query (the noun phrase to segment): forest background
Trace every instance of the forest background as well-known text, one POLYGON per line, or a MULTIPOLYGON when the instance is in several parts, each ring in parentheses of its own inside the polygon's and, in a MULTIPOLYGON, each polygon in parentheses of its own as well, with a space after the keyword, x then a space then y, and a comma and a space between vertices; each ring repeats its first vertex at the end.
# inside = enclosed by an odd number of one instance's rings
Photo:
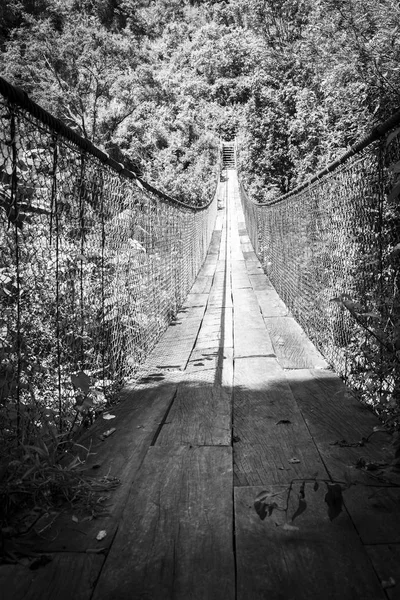
POLYGON ((253 197, 261 201, 284 193, 342 154, 356 139, 394 112, 400 103, 400 6, 396 0, 233 0, 229 1, 159 0, 2 0, 0 15, 0 71, 7 80, 25 90, 30 97, 154 185, 181 200, 195 204, 207 202, 214 191, 219 138, 229 139, 236 135, 240 148, 240 171, 253 197))

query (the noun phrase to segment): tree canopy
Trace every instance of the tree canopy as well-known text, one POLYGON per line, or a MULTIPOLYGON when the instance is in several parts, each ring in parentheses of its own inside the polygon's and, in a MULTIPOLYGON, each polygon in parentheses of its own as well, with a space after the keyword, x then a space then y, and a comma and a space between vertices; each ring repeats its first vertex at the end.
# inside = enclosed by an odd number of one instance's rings
POLYGON ((400 71, 399 4, 391 0, 236 0, 226 1, 162 0, 4 0, 0 17, 1 69, 6 79, 26 90, 31 97, 87 137, 152 182, 182 200, 198 204, 208 200, 213 191, 219 138, 237 136, 240 146, 240 169, 253 195, 260 200, 284 193, 345 151, 359 136, 396 110, 400 102, 400 71))

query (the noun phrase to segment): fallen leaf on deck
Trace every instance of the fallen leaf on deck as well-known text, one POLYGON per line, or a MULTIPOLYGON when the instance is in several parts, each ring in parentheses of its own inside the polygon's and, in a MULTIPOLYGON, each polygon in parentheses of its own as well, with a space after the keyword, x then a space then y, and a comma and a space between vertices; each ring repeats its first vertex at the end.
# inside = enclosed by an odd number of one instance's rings
POLYGON ((107 534, 106 530, 100 530, 97 535, 96 538, 96 540, 100 541, 104 539, 107 535, 107 534))
POLYGON ((281 528, 287 531, 298 531, 299 529, 299 527, 292 525, 288 523, 284 523, 283 527, 281 528))
POLYGON ((116 431, 116 428, 112 428, 104 432, 99 436, 102 441, 107 438, 111 435, 116 431))
POLYGON ((389 580, 382 581, 381 584, 383 589, 388 589, 394 587, 396 584, 395 578, 391 577, 390 576, 389 580))
POLYGON ((289 459, 288 462, 292 464, 297 464, 301 462, 298 458, 292 457, 294 458, 289 459))

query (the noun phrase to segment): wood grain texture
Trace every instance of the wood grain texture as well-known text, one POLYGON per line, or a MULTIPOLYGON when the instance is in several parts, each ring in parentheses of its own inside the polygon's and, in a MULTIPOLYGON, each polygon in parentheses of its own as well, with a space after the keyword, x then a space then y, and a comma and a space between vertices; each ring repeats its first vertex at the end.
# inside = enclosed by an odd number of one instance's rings
POLYGON ((212 283, 212 276, 197 276, 196 280, 191 289, 191 293, 209 293, 212 283))
MULTIPOLYGON (((262 267, 260 263, 259 262, 257 263, 253 261, 246 261, 246 268, 249 275, 254 276, 264 275, 264 272, 262 267)), ((253 288, 256 289, 254 286, 253 284, 253 288)))
MULTIPOLYGON (((133 480, 156 433, 175 395, 177 388, 175 383, 160 380, 152 382, 146 389, 134 388, 125 390, 120 404, 112 408, 109 412, 116 417, 110 421, 99 418, 91 429, 79 439, 79 444, 88 449, 89 455, 86 461, 87 474, 92 477, 100 478, 104 476, 117 477, 121 483, 112 493, 103 495, 109 496, 107 503, 107 514, 94 520, 84 520, 85 514, 75 510, 74 514, 79 518, 78 524, 72 521, 70 512, 61 516, 40 536, 32 534, 31 538, 35 548, 42 551, 68 551, 81 552, 91 548, 108 547, 112 542, 113 534, 116 530, 133 480), (112 427, 116 428, 116 432, 102 442, 99 436, 112 427), (102 542, 96 541, 96 535, 101 530, 105 530, 109 533, 102 542)), ((44 519, 37 524, 37 531, 53 520, 51 514, 48 519, 44 519)), ((81 449, 82 458, 86 458, 86 453, 81 449)))
POLYGON ((234 560, 232 542, 233 503, 232 494, 232 464, 231 449, 226 447, 188 448, 155 448, 149 451, 126 507, 123 520, 95 591, 93 600, 129 600, 143 598, 154 600, 185 600, 197 598, 206 600, 232 600, 234 596, 234 560))
POLYGON ((280 363, 284 368, 291 369, 299 369, 314 368, 327 369, 329 366, 322 356, 306 335, 298 323, 291 317, 277 317, 270 319, 265 319, 265 324, 270 336, 277 356, 280 363))
POLYGON ((288 309, 284 303, 280 298, 275 290, 267 288, 263 289, 255 288, 255 293, 263 318, 276 317, 286 317, 289 313, 288 309))
POLYGON ((385 590, 389 600, 398 600, 400 597, 400 544, 387 544, 389 545, 367 546, 366 549, 383 587, 384 585, 390 583, 387 587, 385 586, 385 590))
MULTIPOLYGON (((274 291, 272 284, 265 274, 262 271, 261 265, 257 265, 257 270, 261 268, 261 272, 249 274, 250 281, 253 289, 257 291, 268 290, 274 291)), ((249 265, 253 265, 257 263, 249 263, 249 265)), ((252 270, 254 271, 254 267, 252 270)))
MULTIPOLYGON (((329 521, 324 500, 326 489, 323 485, 314 493, 312 484, 305 484, 305 495, 308 506, 305 512, 298 517, 294 523, 300 530, 286 531, 275 523, 282 524, 285 520, 284 513, 274 511, 273 516, 261 521, 254 508, 255 497, 266 487, 235 487, 236 545, 237 567, 237 600, 244 600, 323 600, 383 600, 385 596, 364 549, 350 520, 345 513, 341 513, 333 523, 329 521)), ((293 515, 297 507, 299 487, 298 483, 291 494, 288 514, 293 515)), ((286 491, 283 486, 269 486, 268 490, 274 493, 286 491)), ((275 497, 278 504, 284 507, 286 495, 275 497)))
POLYGON ((288 384, 283 370, 274 358, 260 357, 239 358, 235 361, 233 411, 234 436, 239 438, 243 444, 260 444, 264 446, 279 444, 282 440, 303 442, 312 439, 288 384), (284 426, 278 424, 280 420, 287 420, 291 422, 284 426))
POLYGON ((195 446, 231 445, 231 423, 232 417, 231 394, 221 386, 217 379, 216 371, 205 370, 194 373, 190 373, 179 384, 177 394, 166 421, 161 430, 156 442, 156 446, 174 446, 188 444, 195 446))
POLYGON ((252 289, 233 289, 234 311, 234 337, 235 357, 241 357, 258 355, 269 356, 274 356, 275 354, 270 337, 264 325, 264 322, 259 309, 257 299, 252 289))
POLYGON ((2 600, 90 600, 97 579, 105 559, 103 555, 67 553, 61 553, 48 556, 52 560, 47 564, 35 570, 31 570, 23 565, 0 565, 0 596, 2 600))
MULTIPOLYGON (((288 382, 307 423, 311 433, 317 442, 336 442, 342 440, 353 443, 359 441, 363 437, 367 437, 380 422, 374 414, 354 398, 339 377, 331 371, 317 370, 304 370, 298 371, 285 371, 288 382)), ((374 434, 375 439, 387 442, 387 436, 383 434, 374 434)))
POLYGON ((199 294, 189 293, 187 296, 183 305, 183 309, 194 307, 202 306, 205 307, 208 301, 209 295, 207 294, 199 294))
POLYGON ((376 487, 375 488, 358 485, 351 487, 344 492, 344 503, 364 544, 396 544, 400 543, 400 488, 376 487))
MULTIPOLYGON (((327 473, 313 442, 281 439, 279 444, 269 445, 267 438, 263 444, 243 444, 239 438, 234 438, 234 485, 239 486, 269 485, 290 483, 293 479, 314 477, 316 475, 323 479, 328 477, 327 473), (300 462, 296 463, 291 462, 294 458, 300 462)), ((280 427, 288 427, 284 423, 280 427)))

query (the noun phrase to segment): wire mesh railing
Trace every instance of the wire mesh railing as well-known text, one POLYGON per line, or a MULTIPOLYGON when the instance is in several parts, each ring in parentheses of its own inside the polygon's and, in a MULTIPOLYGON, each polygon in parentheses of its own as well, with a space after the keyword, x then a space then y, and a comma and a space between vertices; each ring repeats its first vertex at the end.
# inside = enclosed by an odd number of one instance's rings
POLYGON ((362 398, 383 413, 390 414, 399 409, 400 341, 400 299, 399 295, 400 239, 400 128, 400 114, 398 113, 350 149, 348 153, 307 182, 292 192, 268 204, 258 204, 252 201, 241 185, 241 196, 250 238, 267 274, 292 313, 331 365, 362 398))
POLYGON ((20 91, 0 78, 0 427, 5 441, 29 439, 32 428, 42 432, 71 430, 88 408, 100 403, 124 380, 133 377, 184 300, 206 255, 217 211, 216 197, 206 206, 197 208, 175 201, 144 182, 43 110, 20 91))

